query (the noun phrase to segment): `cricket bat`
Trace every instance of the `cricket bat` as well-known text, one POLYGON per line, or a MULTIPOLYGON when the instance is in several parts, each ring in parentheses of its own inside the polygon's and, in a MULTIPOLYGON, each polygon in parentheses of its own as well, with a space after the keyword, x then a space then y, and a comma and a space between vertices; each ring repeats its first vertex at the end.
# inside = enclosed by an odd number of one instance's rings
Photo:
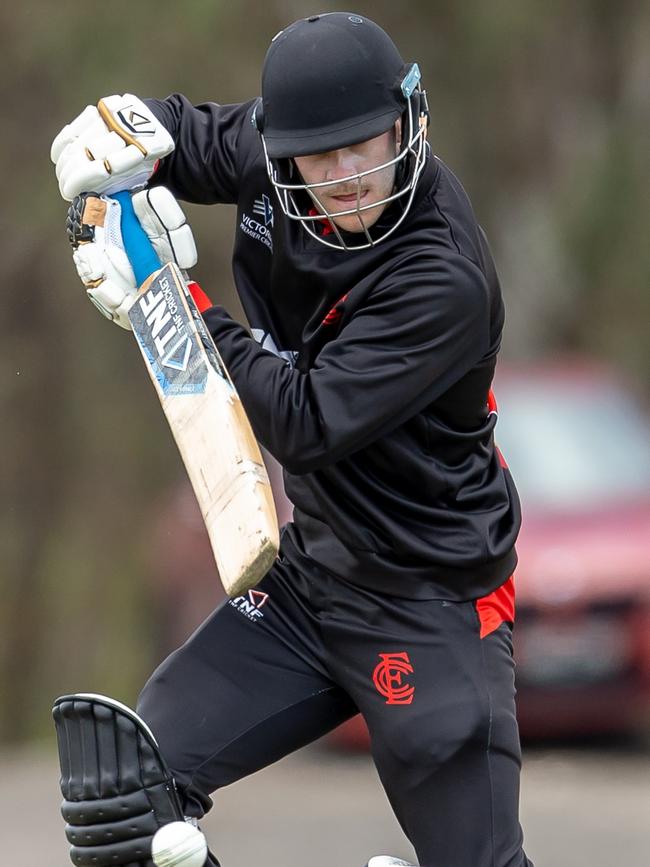
POLYGON ((150 378, 156 391, 187 471, 206 526, 223 586, 229 596, 241 595, 258 583, 273 563, 279 549, 279 530, 269 478, 256 440, 240 399, 179 268, 173 263, 161 264, 133 209, 130 192, 114 193, 122 208, 121 227, 124 245, 132 265, 140 291, 129 313, 129 318, 150 378))

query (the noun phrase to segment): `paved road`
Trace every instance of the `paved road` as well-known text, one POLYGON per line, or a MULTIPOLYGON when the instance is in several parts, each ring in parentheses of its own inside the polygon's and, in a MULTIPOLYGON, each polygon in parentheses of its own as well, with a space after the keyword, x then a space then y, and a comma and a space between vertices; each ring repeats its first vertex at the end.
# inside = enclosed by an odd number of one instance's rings
MULTIPOLYGON (((362 867, 369 855, 385 852, 409 858, 413 853, 392 816, 371 764, 364 756, 340 756, 314 746, 220 793, 218 806, 203 823, 212 845, 226 867, 249 867, 253 864, 289 867, 362 867)), ((650 867, 650 755, 620 750, 538 750, 526 752, 521 809, 528 850, 537 867, 650 867)), ((57 763, 52 753, 0 754, 0 827, 3 846, 2 867, 70 867, 58 811, 57 763)))

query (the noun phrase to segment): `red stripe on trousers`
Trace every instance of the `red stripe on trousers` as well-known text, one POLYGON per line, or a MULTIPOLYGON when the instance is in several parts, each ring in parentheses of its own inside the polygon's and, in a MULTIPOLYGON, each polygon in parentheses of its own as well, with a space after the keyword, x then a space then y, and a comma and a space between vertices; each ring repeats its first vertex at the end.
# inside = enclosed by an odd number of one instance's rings
POLYGON ((476 608, 480 622, 480 639, 484 638, 499 627, 502 622, 514 622, 515 616, 515 595, 514 576, 510 576, 498 589, 476 601, 476 608))

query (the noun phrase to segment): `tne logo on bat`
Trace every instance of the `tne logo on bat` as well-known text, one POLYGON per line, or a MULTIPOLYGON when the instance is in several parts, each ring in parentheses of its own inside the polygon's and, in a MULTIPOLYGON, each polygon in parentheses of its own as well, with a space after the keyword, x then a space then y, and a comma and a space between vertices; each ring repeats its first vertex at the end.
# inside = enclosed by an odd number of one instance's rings
POLYGON ((150 330, 150 336, 162 366, 182 371, 186 370, 191 352, 192 342, 185 332, 185 326, 172 285, 167 278, 161 276, 154 286, 139 299, 139 307, 150 330))

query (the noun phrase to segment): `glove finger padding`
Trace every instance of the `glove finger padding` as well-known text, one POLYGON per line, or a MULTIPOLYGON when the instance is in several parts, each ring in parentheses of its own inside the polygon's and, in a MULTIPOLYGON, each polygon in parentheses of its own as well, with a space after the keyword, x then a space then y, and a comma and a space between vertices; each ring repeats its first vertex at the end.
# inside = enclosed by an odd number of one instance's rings
POLYGON ((173 778, 148 727, 133 711, 112 699, 102 696, 79 694, 57 698, 53 711, 58 743, 61 770, 62 814, 66 822, 66 836, 71 845, 70 857, 77 867, 108 867, 112 865, 136 865, 154 867, 151 857, 151 838, 161 826, 173 821, 183 821, 183 812, 173 778))
POLYGON ((132 201, 135 213, 153 245, 162 263, 173 261, 182 269, 189 269, 196 264, 198 256, 193 234, 182 209, 172 193, 166 187, 155 187, 133 194, 132 201))
POLYGON ((145 185, 155 169, 158 160, 172 152, 175 144, 169 133, 142 101, 132 94, 106 96, 95 106, 87 106, 76 119, 62 129, 52 143, 50 155, 56 167, 56 173, 62 197, 68 201, 88 190, 109 194, 125 189, 133 189, 145 185))
POLYGON ((80 137, 90 129, 97 121, 98 113, 95 106, 89 105, 70 123, 63 127, 52 142, 50 154, 51 161, 54 163, 58 170, 60 162, 68 145, 80 137))

